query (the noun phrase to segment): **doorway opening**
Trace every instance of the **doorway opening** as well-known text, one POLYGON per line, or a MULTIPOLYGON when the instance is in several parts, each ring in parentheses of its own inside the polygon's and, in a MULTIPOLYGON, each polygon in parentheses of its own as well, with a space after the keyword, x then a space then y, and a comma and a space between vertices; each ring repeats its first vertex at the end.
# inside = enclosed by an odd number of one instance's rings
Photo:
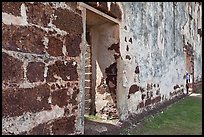
POLYGON ((85 55, 85 116, 92 115, 99 117, 102 119, 109 120, 114 119, 118 119, 116 90, 117 88, 117 59, 119 56, 119 25, 116 23, 86 8, 86 39, 87 47, 85 55))

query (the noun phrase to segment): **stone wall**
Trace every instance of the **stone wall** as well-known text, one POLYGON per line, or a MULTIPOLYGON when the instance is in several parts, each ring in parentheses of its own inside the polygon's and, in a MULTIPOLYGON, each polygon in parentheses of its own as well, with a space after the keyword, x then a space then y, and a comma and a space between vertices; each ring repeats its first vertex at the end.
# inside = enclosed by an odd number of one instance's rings
MULTIPOLYGON (((85 72, 85 56, 86 46, 84 42, 85 30, 86 23, 84 19, 86 18, 82 10, 78 10, 77 2, 3 2, 2 5, 2 106, 2 134, 47 134, 51 135, 64 134, 83 134, 84 126, 83 122, 84 114, 85 72)), ((192 68, 193 81, 196 87, 202 83, 202 3, 197 2, 119 2, 85 2, 89 5, 120 21, 118 33, 119 40, 108 45, 106 51, 111 58, 111 62, 117 70, 117 78, 112 83, 111 78, 105 84, 112 88, 110 83, 114 84, 113 88, 114 94, 113 99, 117 106, 120 120, 125 120, 129 115, 141 113, 156 106, 156 105, 183 95, 185 90, 185 80, 184 76, 187 69, 186 66, 188 63, 186 56, 186 50, 191 50, 194 62, 192 68)), ((102 72, 107 73, 111 67, 104 65, 102 72)), ((106 60, 107 58, 101 54, 97 60, 106 60)))
POLYGON ((82 102, 79 88, 80 82, 79 78, 81 73, 80 68, 80 60, 81 50, 80 43, 82 43, 82 35, 83 31, 81 11, 77 10, 77 2, 60 2, 43 3, 41 2, 3 2, 2 5, 2 90, 2 106, 3 110, 2 115, 2 134, 36 134, 40 135, 49 134, 78 134, 83 133, 83 126, 81 116, 81 108, 80 103, 82 102))

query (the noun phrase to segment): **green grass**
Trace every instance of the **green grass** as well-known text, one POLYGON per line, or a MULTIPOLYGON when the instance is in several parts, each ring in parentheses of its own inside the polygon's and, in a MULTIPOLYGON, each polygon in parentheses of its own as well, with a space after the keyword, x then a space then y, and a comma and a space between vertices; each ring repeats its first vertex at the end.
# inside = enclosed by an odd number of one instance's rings
POLYGON ((144 126, 140 128, 136 129, 137 128, 128 129, 124 129, 121 134, 138 135, 202 135, 202 98, 188 96, 176 103, 170 106, 161 113, 156 114, 153 116, 149 116, 144 119, 144 126))
POLYGON ((97 120, 104 120, 102 118, 96 115, 85 115, 85 119, 86 118, 89 120, 94 120, 92 121, 97 120))

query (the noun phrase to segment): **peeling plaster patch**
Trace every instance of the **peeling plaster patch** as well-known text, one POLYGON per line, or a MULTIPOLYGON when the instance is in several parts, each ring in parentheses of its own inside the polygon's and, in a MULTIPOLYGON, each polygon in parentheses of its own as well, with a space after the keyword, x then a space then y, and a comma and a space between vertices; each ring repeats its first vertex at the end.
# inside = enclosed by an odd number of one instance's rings
POLYGON ((29 24, 26 22, 23 21, 25 20, 21 18, 23 17, 17 17, 13 15, 6 13, 3 12, 2 15, 2 22, 7 25, 20 25, 24 26, 29 24))
POLYGON ((19 16, 14 16, 14 15, 3 12, 2 13, 2 21, 4 24, 11 25, 19 25, 23 26, 28 25, 26 13, 26 8, 24 4, 22 4, 21 7, 21 17, 19 16))
POLYGON ((22 4, 21 7, 21 13, 22 19, 25 24, 28 24, 27 20, 26 9, 25 4, 22 4))
POLYGON ((61 108, 57 106, 53 106, 51 111, 43 111, 36 113, 29 113, 29 112, 22 115, 18 117, 14 117, 4 118, 2 120, 2 133, 7 133, 18 134, 24 132, 29 131, 36 126, 40 124, 45 123, 53 119, 56 119, 60 117, 63 117, 64 113, 64 108, 61 108))

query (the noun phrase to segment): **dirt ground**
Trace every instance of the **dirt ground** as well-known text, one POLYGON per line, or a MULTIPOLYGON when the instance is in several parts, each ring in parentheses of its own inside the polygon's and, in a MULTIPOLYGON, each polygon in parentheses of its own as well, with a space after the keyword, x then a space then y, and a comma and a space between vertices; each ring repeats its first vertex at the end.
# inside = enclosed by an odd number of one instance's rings
POLYGON ((98 121, 96 120, 92 121, 87 119, 85 119, 85 131, 84 135, 120 135, 122 131, 126 128, 131 129, 132 127, 141 128, 143 124, 143 118, 149 115, 153 115, 160 112, 167 107, 183 98, 188 95, 183 95, 179 96, 162 104, 160 104, 154 108, 148 111, 144 111, 143 113, 135 115, 130 116, 126 121, 119 121, 118 119, 112 120, 107 121, 107 120, 102 121, 98 121))

